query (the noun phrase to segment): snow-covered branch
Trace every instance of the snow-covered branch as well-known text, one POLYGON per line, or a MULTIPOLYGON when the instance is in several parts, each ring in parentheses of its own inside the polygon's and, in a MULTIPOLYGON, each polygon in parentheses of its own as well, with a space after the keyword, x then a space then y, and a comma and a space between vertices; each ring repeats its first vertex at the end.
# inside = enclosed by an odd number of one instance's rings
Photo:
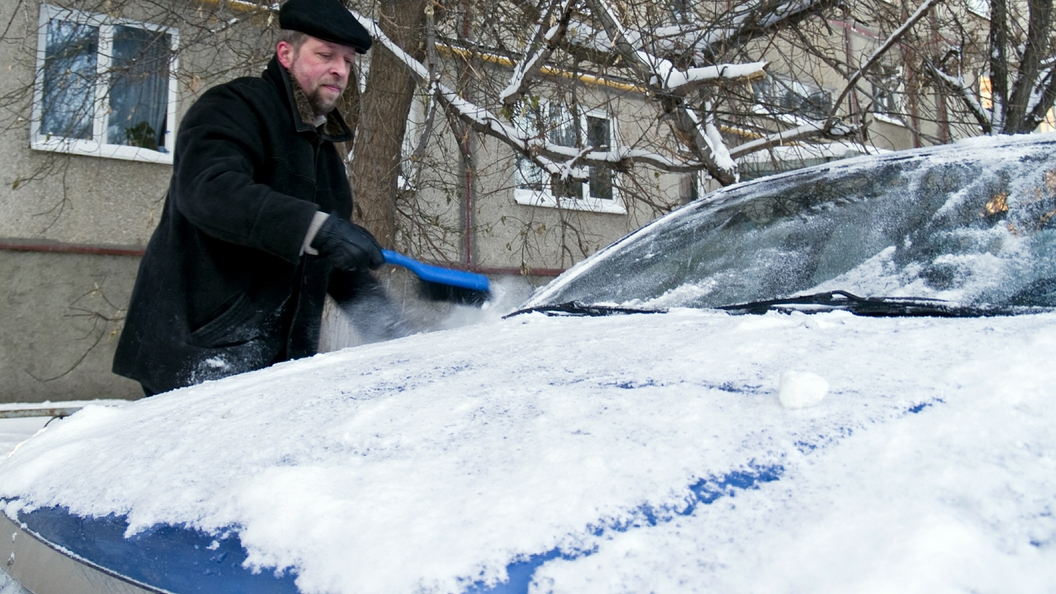
POLYGON ((695 160, 677 160, 657 153, 621 147, 606 151, 567 147, 550 142, 539 136, 528 136, 487 109, 462 98, 457 92, 438 81, 431 81, 427 68, 388 38, 374 20, 352 12, 368 30, 374 39, 405 64, 411 74, 424 86, 432 85, 433 95, 448 113, 478 132, 500 140, 539 166, 550 175, 574 181, 587 181, 589 166, 609 167, 619 170, 627 170, 635 163, 645 164, 661 170, 676 172, 688 172, 700 170, 705 164, 695 160))
POLYGON ((806 123, 791 129, 783 130, 737 146, 730 150, 731 158, 738 159, 748 154, 795 142, 818 137, 840 138, 849 137, 856 133, 857 128, 842 126, 826 131, 822 122, 816 121, 806 123))
POLYGON ((513 105, 523 96, 533 78, 536 77, 558 44, 564 37, 570 21, 575 0, 560 0, 561 4, 559 15, 555 19, 556 23, 544 29, 545 23, 540 23, 536 30, 533 40, 528 46, 524 59, 516 65, 509 84, 499 95, 500 101, 506 105, 513 105))
POLYGON ((693 28, 701 27, 704 31, 688 49, 703 59, 712 60, 718 53, 717 48, 742 46, 750 40, 765 34, 780 26, 793 25, 801 21, 840 4, 840 0, 756 0, 736 4, 730 11, 716 19, 714 23, 694 23, 693 28))
POLYGON ((1056 70, 1050 62, 1038 78, 1035 92, 1032 96, 1030 105, 1027 113, 1031 116, 1035 128, 1044 121, 1056 98, 1056 70))
POLYGON ((764 77, 767 63, 762 61, 740 64, 723 64, 711 66, 692 68, 682 71, 667 67, 671 64, 666 60, 657 67, 663 71, 663 78, 658 86, 672 93, 683 95, 689 91, 703 85, 714 84, 721 81, 744 81, 753 80, 764 77))
POLYGON ((974 90, 961 76, 951 75, 929 61, 925 61, 924 64, 931 76, 952 92, 954 96, 958 98, 976 120, 985 133, 989 134, 992 128, 991 112, 982 106, 978 99, 974 90))
POLYGON ((686 145, 705 166, 710 175, 725 185, 736 182, 736 164, 729 158, 728 151, 720 135, 711 127, 703 125, 699 117, 666 85, 675 77, 685 89, 691 77, 685 73, 676 74, 677 70, 670 61, 652 54, 634 45, 634 41, 640 41, 639 36, 628 31, 620 21, 612 7, 604 0, 588 0, 595 17, 599 19, 610 40, 624 59, 635 69, 661 99, 665 114, 664 118, 672 128, 677 138, 686 145))

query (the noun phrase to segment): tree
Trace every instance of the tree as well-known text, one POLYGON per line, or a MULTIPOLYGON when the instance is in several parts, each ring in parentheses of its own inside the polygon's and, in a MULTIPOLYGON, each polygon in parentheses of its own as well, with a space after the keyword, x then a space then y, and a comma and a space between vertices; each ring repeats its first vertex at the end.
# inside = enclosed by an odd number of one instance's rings
POLYGON ((971 10, 946 10, 933 24, 937 39, 932 51, 918 56, 926 71, 949 98, 953 108, 986 134, 1019 134, 1033 132, 1049 115, 1056 98, 1056 56, 1053 51, 1056 40, 1052 26, 1053 4, 1052 0, 1031 0, 1011 3, 1006 0, 992 0, 988 3, 970 3, 971 10))
MULTIPOLYGON (((724 185, 738 180, 736 158, 787 142, 861 138, 864 133, 861 121, 846 121, 843 101, 858 102, 858 83, 873 75, 883 58, 901 44, 938 1, 926 0, 910 15, 906 15, 866 59, 858 55, 839 55, 830 50, 839 45, 825 19, 846 15, 847 7, 832 0, 754 0, 726 9, 720 4, 666 6, 656 2, 613 2, 609 0, 541 0, 537 2, 463 0, 456 4, 405 2, 397 5, 421 7, 427 20, 402 19, 405 26, 428 28, 409 45, 387 35, 385 24, 397 21, 383 17, 376 26, 368 13, 353 10, 367 24, 378 43, 371 64, 371 79, 384 67, 384 80, 395 80, 391 68, 400 63, 413 76, 423 102, 429 104, 429 123, 438 108, 446 115, 459 147, 472 142, 472 135, 497 139, 550 176, 552 188, 588 180, 599 167, 622 172, 622 184, 633 189, 643 169, 690 174, 702 172, 724 185), (553 141, 553 130, 525 129, 516 120, 517 105, 539 101, 533 91, 547 84, 553 94, 576 98, 577 75, 584 72, 596 79, 625 80, 654 106, 654 117, 667 131, 657 129, 618 147, 589 145, 581 134, 578 143, 553 141), (805 118, 797 108, 755 93, 774 57, 786 60, 777 70, 797 73, 797 81, 816 78, 820 68, 842 75, 845 82, 836 100, 820 96, 805 118), (760 104, 768 114, 797 114, 783 122, 760 122, 760 104), (732 128, 755 136, 751 143, 729 133, 732 128), (439 47, 448 59, 440 61, 434 51, 439 47), (428 52, 418 45, 424 38, 428 52)), ((367 161, 394 164, 411 156, 395 142, 383 144, 357 143, 356 159, 376 150, 386 152, 367 161)), ((390 179, 383 190, 361 199, 382 201, 377 211, 393 212, 397 184, 390 179)), ((382 237, 395 237, 399 223, 394 217, 381 217, 372 229, 382 237)), ((854 9, 870 15, 884 12, 882 6, 860 4, 854 9)), ((464 149, 458 179, 470 168, 464 149)), ((417 146, 422 147, 434 130, 428 125, 417 146)), ((636 200, 650 202, 648 192, 631 192, 636 200)), ((405 121, 400 113, 390 113, 392 121, 405 121)), ((656 205, 661 212, 672 205, 656 205)))

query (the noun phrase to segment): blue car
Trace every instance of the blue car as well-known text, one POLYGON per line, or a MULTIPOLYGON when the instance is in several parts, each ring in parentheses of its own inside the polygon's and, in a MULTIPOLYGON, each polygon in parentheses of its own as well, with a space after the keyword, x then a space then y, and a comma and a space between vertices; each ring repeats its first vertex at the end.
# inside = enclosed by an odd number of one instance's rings
POLYGON ((1056 135, 972 139, 955 145, 852 159, 739 184, 704 196, 607 247, 537 291, 519 309, 478 324, 337 351, 116 406, 89 406, 27 440, 0 461, 0 557, 3 571, 31 592, 299 592, 303 593, 496 592, 1051 592, 1056 580, 1056 240, 1056 135))

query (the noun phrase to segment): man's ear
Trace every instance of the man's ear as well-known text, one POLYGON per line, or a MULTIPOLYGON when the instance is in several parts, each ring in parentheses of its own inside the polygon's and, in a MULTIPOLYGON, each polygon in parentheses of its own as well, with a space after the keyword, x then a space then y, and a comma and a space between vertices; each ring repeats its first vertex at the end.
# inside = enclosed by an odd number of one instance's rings
POLYGON ((283 41, 279 41, 276 47, 276 53, 279 63, 285 68, 289 69, 295 54, 295 50, 291 44, 284 40, 283 41))

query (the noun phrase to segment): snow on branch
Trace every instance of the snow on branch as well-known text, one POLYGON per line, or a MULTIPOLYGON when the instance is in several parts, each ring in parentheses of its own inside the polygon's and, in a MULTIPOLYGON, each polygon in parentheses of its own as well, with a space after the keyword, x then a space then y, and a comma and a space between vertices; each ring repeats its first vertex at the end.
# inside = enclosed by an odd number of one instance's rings
MULTIPOLYGON (((765 76, 766 62, 761 61, 743 64, 723 64, 711 66, 693 68, 683 71, 679 71, 672 68, 667 70, 661 83, 661 88, 674 93, 683 94, 687 91, 703 84, 714 84, 719 81, 741 81, 756 80, 765 76)), ((664 66, 671 65, 666 60, 664 66)))
POLYGON ((1053 92, 1053 88, 1056 83, 1056 71, 1054 71, 1055 60, 1051 58, 1042 62, 1039 67, 1039 73, 1035 80, 1027 105, 1026 112, 1036 119, 1039 123, 1043 120, 1045 113, 1051 105, 1051 101, 1047 100, 1048 95, 1053 92))
POLYGON ((584 181, 588 179, 588 166, 608 167, 620 170, 629 169, 632 163, 642 163, 662 170, 676 172, 688 172, 700 170, 705 164, 694 160, 676 160, 657 153, 621 147, 606 151, 599 151, 558 145, 538 136, 528 136, 488 110, 460 97, 458 93, 438 81, 430 80, 428 69, 387 37, 375 21, 355 12, 350 11, 369 31, 373 38, 402 62, 421 85, 433 89, 434 95, 446 111, 478 132, 500 140, 531 160, 549 174, 567 180, 584 181))
POLYGON ((536 30, 532 43, 528 45, 525 58, 515 66, 511 80, 507 87, 500 93, 499 98, 504 105, 512 105, 518 101, 527 90, 529 83, 537 75, 559 43, 564 37, 571 19, 574 0, 561 0, 562 4, 560 12, 555 24, 543 31, 544 23, 540 23, 536 30))
POLYGON ((779 131, 750 142, 739 145, 730 150, 730 158, 737 159, 748 154, 771 148, 777 146, 817 136, 823 131, 823 122, 809 122, 795 128, 779 131))
POLYGON ((992 120, 990 111, 983 107, 977 98, 974 89, 960 76, 955 76, 945 72, 936 65, 926 60, 925 65, 933 77, 952 91, 972 114, 985 132, 989 134, 992 128, 992 120))
MULTIPOLYGON (((728 150, 716 128, 710 122, 706 124, 680 99, 670 86, 671 81, 679 82, 677 89, 687 91, 691 88, 690 81, 698 82, 696 76, 703 76, 705 72, 693 73, 679 72, 669 60, 652 54, 642 47, 640 37, 625 28, 612 8, 605 0, 589 0, 594 16, 599 19, 609 39, 621 55, 639 74, 659 97, 665 113, 664 119, 668 122, 677 138, 690 149, 704 165, 709 174, 723 184, 733 183, 737 180, 736 165, 729 157, 728 150)), ((752 66, 748 66, 744 71, 751 74, 752 66)), ((761 70, 762 66, 757 64, 756 69, 761 70)))
POLYGON ((839 4, 841 0, 790 0, 785 2, 770 0, 758 0, 736 4, 734 8, 711 24, 693 24, 706 30, 689 49, 698 55, 709 57, 717 55, 716 48, 738 46, 781 25, 792 24, 839 4))

